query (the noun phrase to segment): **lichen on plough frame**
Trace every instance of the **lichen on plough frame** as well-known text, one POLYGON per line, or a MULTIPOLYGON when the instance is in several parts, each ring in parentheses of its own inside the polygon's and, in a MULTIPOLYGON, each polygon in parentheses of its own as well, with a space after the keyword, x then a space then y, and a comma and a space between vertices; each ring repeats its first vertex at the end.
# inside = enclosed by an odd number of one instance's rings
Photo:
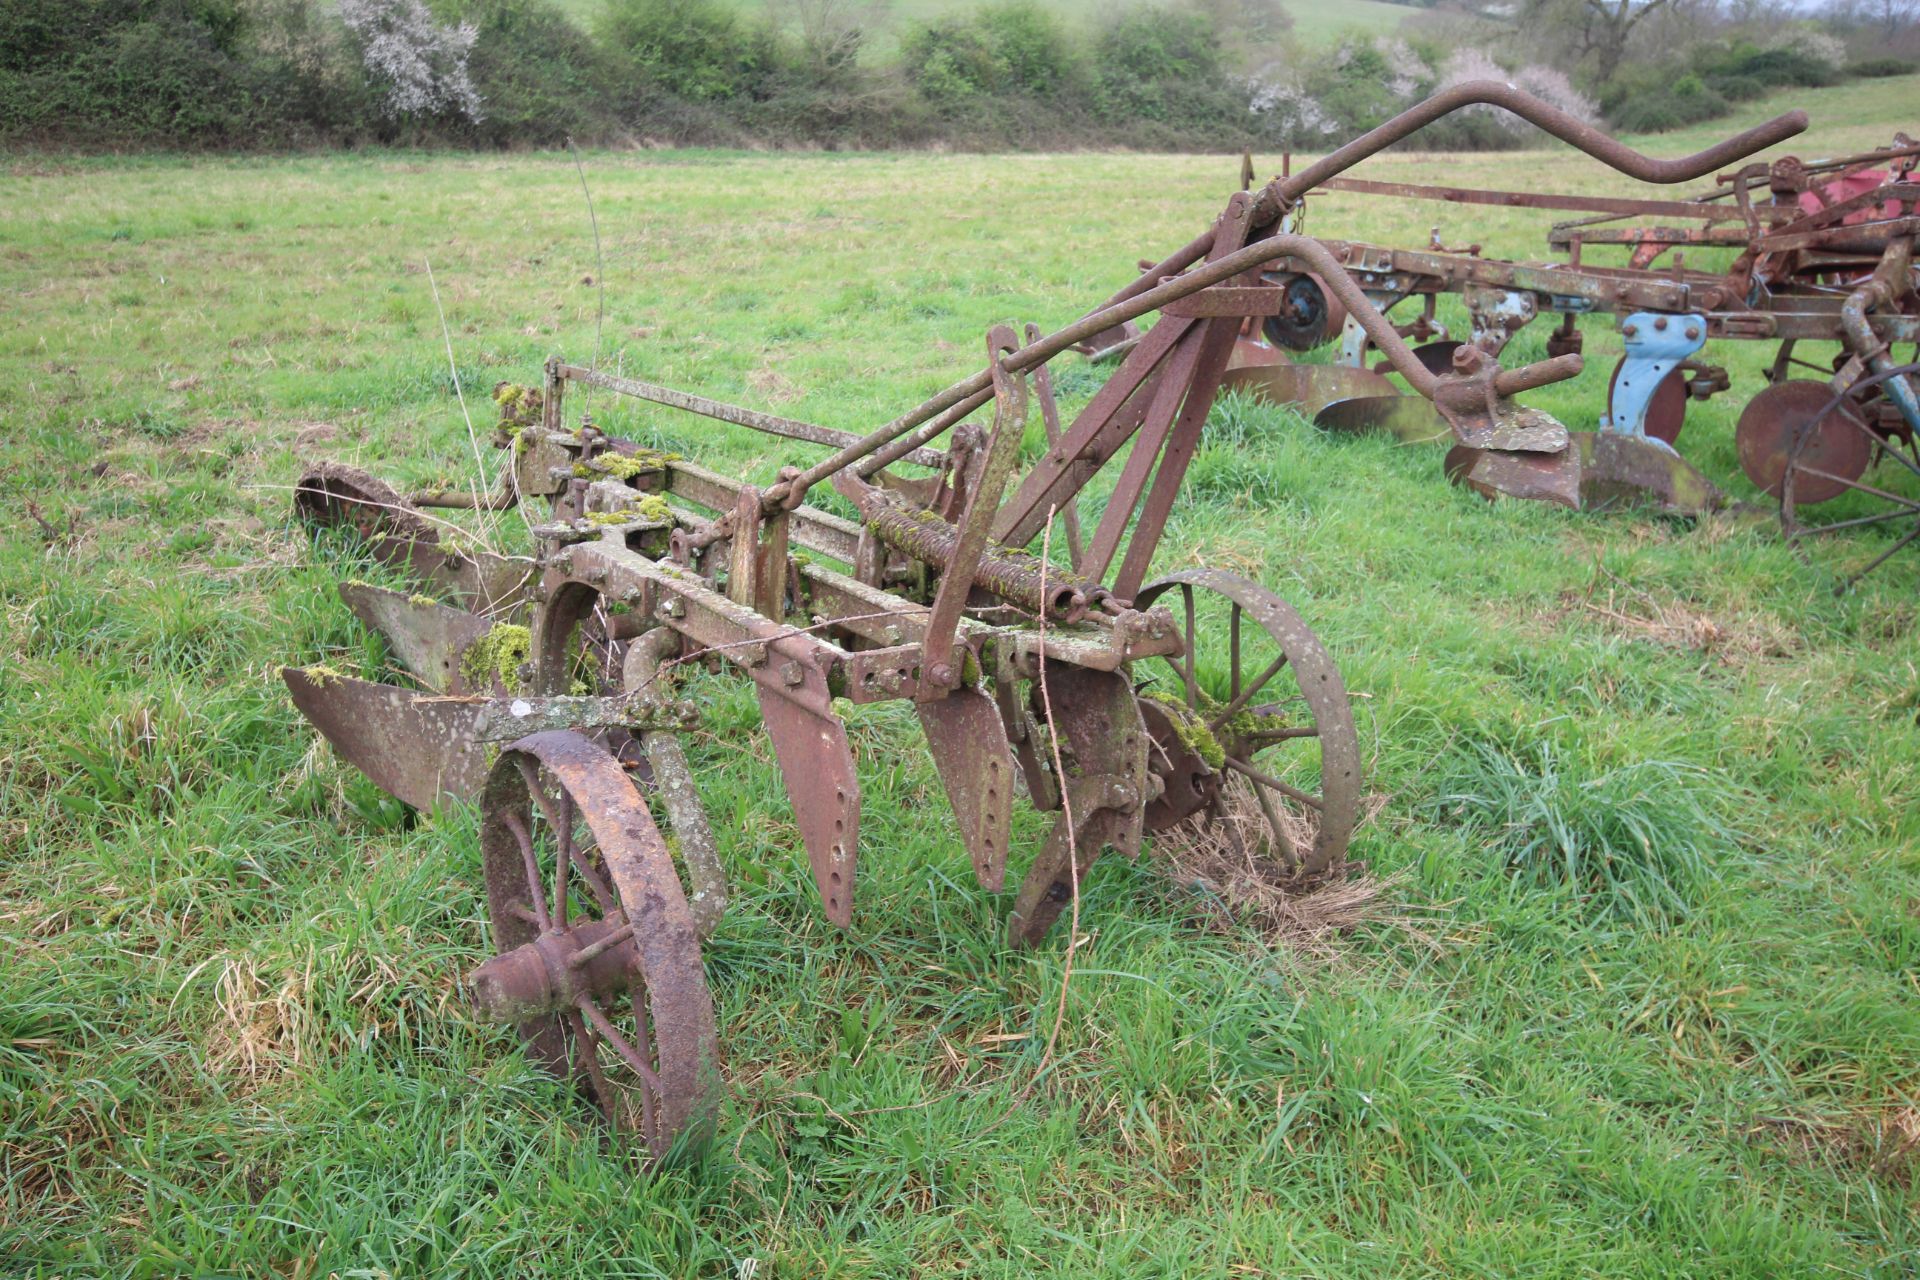
MULTIPOLYGON (((1050 335, 994 328, 983 369, 864 437, 550 359, 540 387, 502 387, 498 443, 512 459, 495 494, 399 493, 359 469, 323 464, 300 479, 295 507, 310 525, 343 528, 426 594, 347 582, 341 594, 416 679, 412 689, 308 667, 284 672, 295 703, 346 759, 403 802, 430 809, 449 796, 478 802, 494 955, 467 979, 478 1010, 517 1027, 533 1056, 578 1087, 655 1157, 707 1134, 721 1090, 720 1050, 699 947, 721 921, 727 878, 679 737, 699 721, 676 681, 699 665, 751 681, 827 918, 852 927, 863 795, 840 703, 912 702, 979 884, 998 892, 1009 874, 1015 796, 1057 817, 1025 864, 1007 924, 1012 945, 1036 945, 1071 900, 1078 878, 1105 848, 1136 857, 1147 834, 1190 823, 1243 845, 1301 884, 1341 874, 1362 794, 1358 739, 1338 668, 1300 614, 1262 585, 1212 567, 1151 577, 1152 561, 1242 327, 1282 309, 1261 268, 1287 255, 1311 261, 1401 371, 1420 368, 1400 338, 1319 244, 1284 230, 1287 213, 1310 186, 1445 112, 1426 106, 1382 127, 1293 178, 1233 196, 1210 229, 1088 314, 1050 335), (831 455, 759 487, 606 433, 569 407, 573 388, 593 388, 822 447, 831 455), (1047 362, 1156 311, 1160 316, 1071 423, 1060 422, 1047 362), (539 510, 532 560, 505 558, 455 541, 423 507, 539 510), (1076 501, 1090 479, 1124 451, 1109 500, 1083 538, 1076 501), (1050 444, 1030 470, 1015 474, 1030 407, 1038 408, 1050 444), (825 483, 859 514, 850 520, 806 502, 825 483), (1036 555, 1055 519, 1064 527, 1068 564, 1036 555)), ((1493 358, 1471 371, 1423 375, 1412 383, 1490 447, 1560 428, 1511 396, 1579 370, 1576 356, 1507 372, 1493 358)), ((1778 125, 1670 165, 1678 180, 1775 139, 1778 125)), ((1586 148, 1610 162, 1666 169, 1602 138, 1586 148)), ((1509 87, 1488 84, 1442 103, 1513 100, 1509 87)), ((1530 119, 1556 114, 1527 99, 1530 119)))

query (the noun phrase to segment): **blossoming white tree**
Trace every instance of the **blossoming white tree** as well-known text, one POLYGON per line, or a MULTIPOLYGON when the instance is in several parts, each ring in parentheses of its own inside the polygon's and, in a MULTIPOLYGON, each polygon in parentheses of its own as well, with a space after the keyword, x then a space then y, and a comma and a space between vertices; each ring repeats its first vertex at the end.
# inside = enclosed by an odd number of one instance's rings
POLYGON ((483 118, 482 101, 469 75, 467 61, 478 33, 472 25, 446 26, 435 23, 422 0, 338 0, 342 20, 360 44, 364 66, 387 89, 385 109, 392 118, 450 116, 477 123, 483 118))

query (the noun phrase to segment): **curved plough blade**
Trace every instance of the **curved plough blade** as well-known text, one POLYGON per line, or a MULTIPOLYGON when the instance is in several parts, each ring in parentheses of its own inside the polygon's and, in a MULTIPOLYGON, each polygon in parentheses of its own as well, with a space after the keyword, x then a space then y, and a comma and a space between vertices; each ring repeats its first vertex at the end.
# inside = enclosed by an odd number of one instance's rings
POLYGON ((286 668, 281 673, 296 706, 344 759, 359 769, 383 790, 415 808, 432 811, 446 796, 465 801, 477 799, 486 777, 485 747, 478 735, 484 702, 442 699, 412 690, 356 679, 319 668, 286 668))

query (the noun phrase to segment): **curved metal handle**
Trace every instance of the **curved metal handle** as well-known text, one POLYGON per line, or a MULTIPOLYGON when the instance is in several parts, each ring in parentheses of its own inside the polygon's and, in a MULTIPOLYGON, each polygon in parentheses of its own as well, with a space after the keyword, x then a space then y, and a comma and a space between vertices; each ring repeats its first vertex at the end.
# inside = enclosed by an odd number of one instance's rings
POLYGON ((1308 190, 1447 115, 1470 105, 1498 105, 1624 174, 1649 183, 1670 184, 1694 180, 1805 130, 1809 121, 1805 111, 1793 110, 1687 157, 1662 161, 1635 151, 1591 125, 1501 80, 1466 81, 1436 94, 1290 176, 1273 180, 1262 192, 1256 205, 1256 226, 1271 222, 1308 190))

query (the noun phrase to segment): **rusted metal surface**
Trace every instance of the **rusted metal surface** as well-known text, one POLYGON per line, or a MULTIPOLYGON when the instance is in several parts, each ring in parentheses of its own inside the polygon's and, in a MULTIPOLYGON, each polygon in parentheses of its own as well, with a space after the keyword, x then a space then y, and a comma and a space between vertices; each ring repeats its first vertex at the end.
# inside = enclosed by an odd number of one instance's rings
POLYGON ((515 1023, 536 1058, 556 1074, 570 1076, 612 1124, 633 1128, 650 1158, 659 1160, 677 1147, 700 1146, 710 1135, 722 1086, 712 1001, 701 962, 698 930, 665 842, 623 768, 604 748, 580 734, 559 730, 512 743, 489 774, 482 803, 481 842, 495 957, 469 974, 468 987, 482 1016, 515 1023), (637 1115, 625 1104, 627 1088, 637 1095, 637 1115))
MULTIPOLYGON (((1310 878, 1325 874, 1343 859, 1358 814, 1362 788, 1359 745, 1345 686, 1335 662, 1297 610, 1275 594, 1239 576, 1219 570, 1200 568, 1180 571, 1155 581, 1141 592, 1141 604, 1179 599, 1178 615, 1184 619, 1184 654, 1168 661, 1179 707, 1198 717, 1222 754, 1221 770, 1239 774, 1251 788, 1268 824, 1271 844, 1293 874, 1310 878), (1201 682, 1200 651, 1223 631, 1226 639, 1225 686, 1210 692, 1201 682), (1310 810, 1313 841, 1307 849, 1294 848, 1284 809, 1310 810), (1317 757, 1299 782, 1285 781, 1287 758, 1309 753, 1317 757), (1225 626, 1205 630, 1207 615, 1225 613, 1225 626)), ((1175 792, 1177 779, 1168 779, 1162 795, 1175 792)))
MULTIPOLYGON (((1863 377, 1839 377, 1826 403, 1809 412, 1788 456, 1780 487, 1780 511, 1783 530, 1793 545, 1810 555, 1823 547, 1830 552, 1838 540, 1828 536, 1848 531, 1870 532, 1882 539, 1863 562, 1858 557, 1842 567, 1836 591, 1842 592, 1902 551, 1920 544, 1920 435, 1899 418, 1891 428, 1868 422, 1863 413, 1842 415, 1843 407, 1886 408, 1875 401, 1892 380, 1920 378, 1920 361, 1903 365, 1887 365, 1863 377), (1853 504, 1834 515, 1801 507, 1797 494, 1803 486, 1839 478, 1841 473, 1828 468, 1820 452, 1837 446, 1824 437, 1838 415, 1840 424, 1865 439, 1896 483, 1905 482, 1905 492, 1855 479, 1847 484, 1853 504)), ((1892 415, 1877 414, 1882 421, 1892 415)))
MULTIPOLYGON (((1920 341, 1920 306, 1909 254, 1920 225, 1919 149, 1902 134, 1887 148, 1815 163, 1788 156, 1718 174, 1714 188, 1682 201, 1486 190, 1329 176, 1321 190, 1462 205, 1570 210, 1591 215, 1553 226, 1546 239, 1565 262, 1508 262, 1443 247, 1437 231, 1426 248, 1397 248, 1326 239, 1322 244, 1371 295, 1392 303, 1416 297, 1427 310, 1438 293, 1461 294, 1473 318, 1472 347, 1491 356, 1539 314, 1565 318, 1548 349, 1554 357, 1578 352, 1575 315, 1615 314, 1628 354, 1612 371, 1600 435, 1677 442, 1689 399, 1705 398, 1730 386, 1725 371, 1692 360, 1707 341, 1780 341, 1775 381, 1795 341, 1836 341, 1857 366, 1848 379, 1893 367, 1892 344, 1920 341), (1719 244, 1740 251, 1725 270, 1686 266, 1682 250, 1719 244), (1627 250, 1625 266, 1599 265, 1593 255, 1607 245, 1627 250)), ((1465 386, 1433 392, 1462 447, 1449 470, 1484 491, 1573 503, 1620 502, 1637 478, 1652 485, 1643 499, 1671 510, 1720 500, 1699 474, 1644 451, 1540 433, 1525 443, 1512 430, 1522 424, 1493 398, 1480 413, 1465 386), (1562 453, 1560 461, 1482 456, 1488 453, 1562 453)), ((1920 388, 1907 376, 1874 384, 1864 432, 1843 416, 1807 437, 1808 457, 1843 451, 1832 479, 1811 461, 1804 469, 1806 503, 1856 492, 1869 457, 1886 457, 1878 441, 1908 438, 1920 424, 1920 388)), ((1787 420, 1811 410, 1814 392, 1769 390, 1755 397, 1740 432, 1742 467, 1763 491, 1776 497, 1795 429, 1787 420)), ((1382 398, 1372 406, 1346 404, 1329 419, 1349 428, 1397 419, 1402 413, 1382 398)), ((1318 261, 1292 254, 1267 272, 1269 281, 1302 283, 1318 261)), ((1775 141, 1791 132, 1784 119, 1769 127, 1775 141)))
POLYGON ((1453 438, 1451 428, 1430 402, 1420 398, 1397 394, 1392 395, 1360 397, 1336 401, 1321 408, 1313 416, 1314 425, 1324 429, 1350 434, 1383 433, 1409 444, 1432 443, 1453 438))
POLYGON ((1007 732, 993 698, 976 687, 952 689, 937 699, 918 701, 916 709, 935 765, 957 821, 959 832, 982 888, 998 892, 1004 884, 1014 793, 1014 764, 1007 732))
POLYGON ((313 528, 350 531, 358 537, 376 560, 387 566, 411 573, 425 589, 486 611, 509 608, 516 603, 528 576, 527 564, 480 550, 454 550, 442 545, 439 526, 393 488, 364 470, 339 463, 324 463, 305 472, 295 486, 294 505, 296 516, 313 528))
POLYGON ((1053 730, 1061 751, 1073 761, 1064 784, 1064 804, 1050 837, 1030 865, 1009 918, 1009 940, 1018 947, 1036 946, 1071 901, 1075 884, 1107 845, 1137 857, 1144 829, 1149 736, 1125 676, 1065 666, 1047 673, 1041 712, 1051 709, 1053 730))
POLYGON ((362 622, 382 635, 405 668, 426 687, 442 693, 472 693, 462 672, 462 659, 472 645, 488 633, 492 625, 485 618, 426 599, 363 583, 347 581, 337 588, 344 602, 362 622))
POLYGON ((302 669, 289 667, 281 671, 296 706, 346 761, 362 771, 380 788, 418 809, 436 810, 446 797, 470 801, 478 795, 486 770, 483 748, 476 731, 481 710, 471 702, 428 698, 405 689, 344 676, 320 667, 302 669))
MULTIPOLYGON (((925 704, 962 683, 964 665, 955 659, 955 637, 973 592, 982 580, 980 569, 989 545, 991 523, 1012 473, 1027 420, 1027 389, 1025 379, 1006 370, 999 361, 1018 344, 1013 328, 1001 324, 988 333, 989 360, 993 360, 994 418, 979 471, 972 478, 965 508, 928 615, 922 639, 923 667, 918 700, 925 704)), ((1034 599, 1044 609, 1037 583, 1034 599)))
MULTIPOLYGON (((1304 416, 1312 418, 1328 406, 1349 400, 1379 398, 1403 398, 1403 394, 1392 382, 1379 373, 1335 364, 1290 364, 1228 370, 1222 379, 1221 390, 1243 392, 1271 404, 1293 407, 1304 416)), ((1413 397, 1415 403, 1427 405, 1431 414, 1431 402, 1413 397)))
POLYGON ((1566 449, 1554 452, 1511 452, 1457 445, 1447 454, 1443 467, 1449 478, 1490 498, 1509 497, 1549 501, 1574 509, 1647 507, 1677 515, 1698 516, 1727 506, 1726 496, 1686 460, 1658 442, 1606 432, 1572 432, 1566 449))
POLYGON ((1844 398, 1837 400, 1827 384, 1807 379, 1781 381, 1759 393, 1744 409, 1735 431, 1741 468, 1757 489, 1778 499, 1790 455, 1798 452, 1799 477, 1794 498, 1801 504, 1816 504, 1838 498, 1865 474, 1875 451, 1858 410, 1844 398))
MULTIPOLYGON (((643 728, 639 734, 651 775, 651 792, 661 800, 691 884, 687 902, 702 942, 717 929, 729 898, 726 874, 706 811, 699 797, 697 783, 677 733, 663 728, 643 728)), ((623 684, 634 700, 656 708, 672 709, 662 665, 679 657, 680 638, 670 627, 657 626, 630 645, 623 662, 623 684)))

